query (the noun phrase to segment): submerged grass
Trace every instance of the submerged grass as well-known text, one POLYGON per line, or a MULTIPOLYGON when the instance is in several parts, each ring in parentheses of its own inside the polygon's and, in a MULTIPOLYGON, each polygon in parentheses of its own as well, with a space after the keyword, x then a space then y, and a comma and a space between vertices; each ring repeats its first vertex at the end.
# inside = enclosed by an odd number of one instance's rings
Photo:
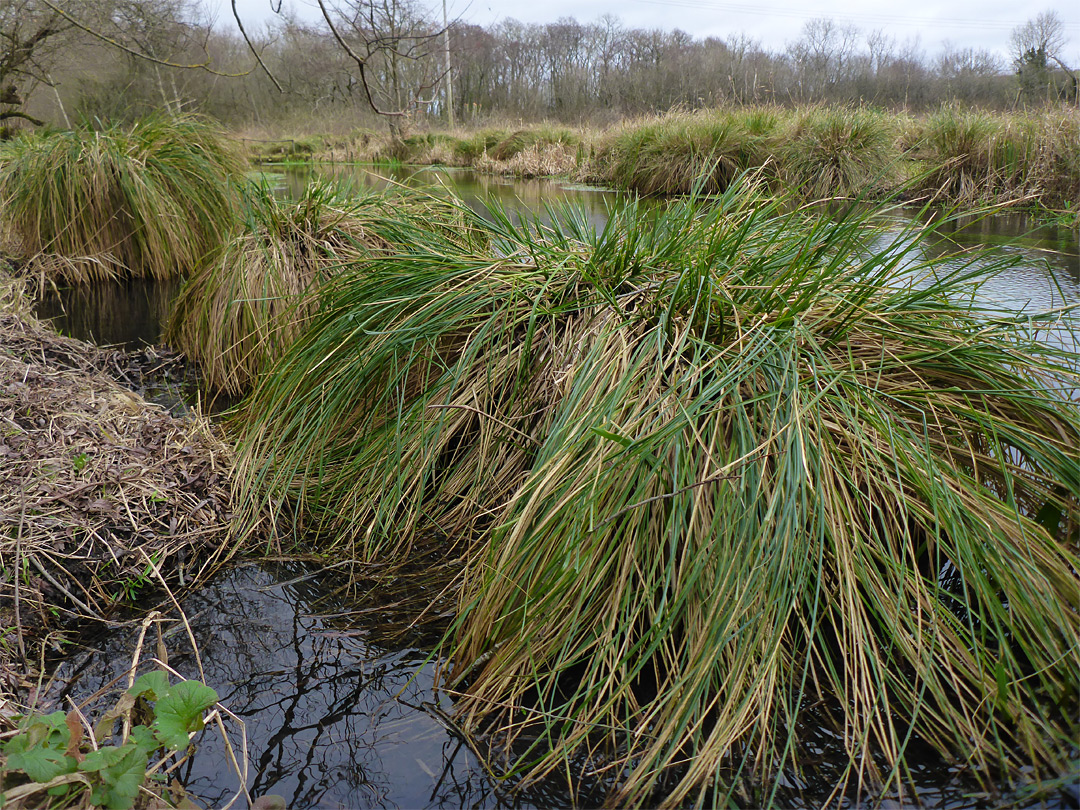
POLYGON ((195 361, 208 385, 231 396, 246 393, 260 372, 284 351, 315 310, 317 288, 343 265, 370 261, 409 245, 437 240, 467 240, 468 233, 460 210, 421 191, 402 189, 391 195, 352 187, 348 184, 319 181, 310 183, 299 200, 277 200, 264 185, 251 185, 247 191, 243 227, 191 275, 178 297, 167 325, 165 338, 195 361))
POLYGON ((4 146, 0 168, 0 195, 5 219, 18 238, 24 253, 39 260, 38 267, 56 279, 75 283, 118 277, 170 278, 190 271, 232 230, 236 219, 236 191, 242 168, 240 160, 215 127, 196 118, 147 118, 129 128, 112 127, 99 131, 80 129, 24 136, 4 146))
POLYGON ((419 245, 328 281, 311 325, 260 383, 239 417, 244 505, 275 510, 280 525, 318 532, 363 559, 405 559, 421 532, 438 531, 468 556, 459 614, 444 648, 454 665, 445 675, 464 727, 506 743, 507 771, 527 779, 573 771, 584 761, 610 776, 612 803, 706 801, 724 807, 743 781, 768 805, 779 773, 807 766, 799 728, 810 712, 838 734, 850 759, 847 778, 865 792, 902 780, 908 747, 928 745, 983 780, 1020 773, 1056 776, 1067 768, 1077 737, 1080 481, 1077 353, 1038 342, 1039 324, 1062 325, 1061 312, 1011 318, 977 304, 974 279, 994 270, 968 255, 949 263, 925 257, 925 230, 879 230, 870 211, 817 219, 736 183, 720 199, 616 210, 600 234, 579 210, 560 210, 549 225, 518 222, 497 211, 472 225, 489 233, 490 250, 419 245))

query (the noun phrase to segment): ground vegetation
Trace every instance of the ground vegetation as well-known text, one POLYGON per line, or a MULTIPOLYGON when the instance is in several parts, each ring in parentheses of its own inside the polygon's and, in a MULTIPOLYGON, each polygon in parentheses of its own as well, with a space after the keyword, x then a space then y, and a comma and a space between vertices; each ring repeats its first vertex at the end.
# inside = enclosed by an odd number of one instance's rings
POLYGON ((989 271, 969 255, 929 258, 926 228, 879 231, 872 212, 853 208, 826 219, 769 197, 742 176, 719 197, 616 210, 600 234, 571 209, 546 222, 517 220, 496 211, 475 220, 491 248, 419 247, 330 279, 308 328, 259 381, 238 417, 243 508, 272 512, 279 532, 304 532, 357 560, 407 560, 415 543, 435 531, 465 563, 459 610, 442 649, 450 658, 444 677, 465 730, 488 740, 501 770, 526 780, 587 769, 608 774, 609 800, 623 805, 725 802, 742 790, 771 805, 779 778, 808 772, 801 743, 811 728, 826 727, 849 744, 839 783, 864 794, 902 783, 909 752, 926 746, 980 778, 1009 780, 1025 769, 1051 779, 1068 770, 1076 735, 1077 589, 1080 478, 1075 339, 1060 312, 1011 317, 981 305, 972 285, 989 271), (1064 330, 1062 343, 1040 339, 1044 330, 1064 330))

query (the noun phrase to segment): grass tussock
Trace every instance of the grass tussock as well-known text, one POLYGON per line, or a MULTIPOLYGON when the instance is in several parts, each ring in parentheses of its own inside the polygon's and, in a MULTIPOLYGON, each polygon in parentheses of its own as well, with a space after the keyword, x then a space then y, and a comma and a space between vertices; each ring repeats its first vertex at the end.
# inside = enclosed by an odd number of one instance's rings
POLYGON ((489 231, 490 250, 417 249, 334 278, 321 289, 319 314, 254 391, 240 417, 243 502, 371 560, 404 559, 421 533, 436 531, 469 551, 458 618, 444 648, 454 665, 445 675, 464 727, 506 743, 507 770, 528 780, 587 761, 610 775, 611 802, 629 805, 709 800, 720 805, 747 781, 767 805, 778 774, 812 766, 800 744, 803 722, 834 730, 850 755, 849 778, 866 790, 900 779, 909 745, 929 746, 983 778, 1064 773, 1080 730, 1074 675, 1080 665, 1077 534, 1080 523, 1080 409, 1067 393, 1080 387, 1075 354, 1037 341, 1038 314, 1013 319, 980 307, 971 287, 988 269, 975 258, 927 259, 924 230, 879 231, 868 212, 813 219, 738 184, 719 199, 616 211, 602 233, 594 233, 583 213, 564 209, 551 225, 520 223, 498 213, 474 224, 489 231))
POLYGON ((709 193, 722 192, 739 172, 764 165, 766 158, 764 136, 753 132, 748 125, 750 116, 722 110, 700 113, 675 112, 650 120, 626 124, 610 136, 605 144, 598 147, 593 169, 601 181, 647 195, 660 194, 687 194, 698 184, 709 193))
POLYGON ((479 172, 523 178, 531 178, 561 176, 573 176, 581 163, 582 156, 579 146, 573 146, 563 143, 537 143, 525 147, 508 158, 500 160, 486 154, 482 155, 474 164, 474 168, 479 172))
POLYGON ((982 202, 1033 198, 1050 208, 1075 204, 1080 195, 1080 112, 1065 108, 1011 114, 1006 116, 945 106, 933 114, 915 121, 911 154, 921 163, 925 173, 920 182, 921 189, 947 200, 969 204, 982 202))
POLYGON ((236 214, 236 188, 242 167, 234 151, 215 127, 194 118, 159 118, 146 119, 128 128, 112 127, 99 131, 84 129, 27 135, 5 145, 0 162, 0 198, 3 202, 3 215, 28 256, 44 258, 58 280, 75 283, 115 277, 169 278, 190 271, 233 230, 236 214))
POLYGON ((402 189, 392 195, 355 189, 346 184, 319 181, 308 184, 300 200, 277 200, 264 186, 249 187, 244 226, 192 274, 175 302, 166 330, 165 339, 195 361, 208 385, 231 396, 246 393, 261 371, 291 343, 315 310, 317 289, 343 265, 369 261, 417 242, 468 238, 458 209, 422 192, 402 189))
POLYGON ((549 126, 540 126, 534 128, 520 129, 512 133, 495 145, 490 152, 490 157, 497 161, 506 161, 526 150, 533 147, 549 145, 562 145, 575 148, 582 141, 580 136, 568 130, 549 126))
POLYGON ((583 136, 571 130, 544 123, 510 131, 498 128, 482 129, 471 133, 453 132, 430 132, 415 134, 393 143, 384 143, 375 156, 376 161, 391 160, 413 164, 470 167, 484 172, 520 176, 566 175, 576 168, 575 159, 583 136))
POLYGON ((895 145, 899 134, 893 123, 893 118, 882 112, 864 108, 813 107, 796 116, 779 138, 779 158, 784 183, 810 199, 824 199, 836 196, 847 197, 866 197, 868 192, 890 188, 890 175, 897 167, 899 155, 895 145))

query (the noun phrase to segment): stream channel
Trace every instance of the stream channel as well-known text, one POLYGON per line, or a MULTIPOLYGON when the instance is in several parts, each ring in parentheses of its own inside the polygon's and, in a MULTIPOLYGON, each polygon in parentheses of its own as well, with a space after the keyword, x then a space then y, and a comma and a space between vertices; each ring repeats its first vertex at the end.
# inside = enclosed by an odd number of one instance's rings
MULTIPOLYGON (((234 565, 182 602, 196 640, 205 681, 219 692, 220 701, 243 720, 246 737, 247 789, 252 798, 275 793, 291 808, 462 808, 594 806, 602 794, 570 796, 562 784, 542 785, 513 796, 486 774, 473 753, 444 720, 452 705, 434 689, 435 663, 428 658, 437 633, 409 630, 392 594, 344 596, 342 573, 319 563, 289 560, 234 565)), ((961 231, 951 228, 927 243, 930 250, 995 245, 1022 254, 1022 262, 980 291, 1005 309, 1037 311, 1080 301, 1080 248, 1077 230, 1047 226, 1034 230, 1023 215, 988 217, 961 231)), ((38 315, 52 319, 61 332, 98 343, 137 348, 159 341, 162 321, 180 284, 98 284, 63 290, 39 302, 38 315)), ((439 183, 452 187, 470 204, 492 197, 508 209, 540 211, 546 203, 566 200, 584 207, 596 224, 603 224, 613 193, 545 181, 514 181, 459 171, 406 169, 394 178, 398 182, 439 183)), ((127 672, 140 626, 136 621, 84 640, 67 658, 47 695, 51 700, 84 699, 127 672)), ((207 729, 198 740, 198 750, 175 774, 200 806, 221 808, 237 795, 241 782, 222 736, 207 729)), ((913 768, 918 802, 927 807, 950 808, 997 805, 1004 797, 973 795, 946 766, 931 760, 913 768)), ((170 664, 187 677, 200 677, 199 666, 182 624, 174 621, 166 630, 170 664)), ((144 395, 176 410, 198 395, 190 379, 168 381, 147 389, 144 395)), ((785 786, 782 804, 817 806, 833 788, 827 783, 785 786)), ((311 169, 290 169, 267 175, 281 194, 295 196, 311 176, 311 169)), ((338 167, 332 171, 369 186, 386 182, 362 167, 338 167)), ((827 760, 830 747, 842 757, 839 741, 824 738, 809 743, 827 760)), ((1070 806, 1068 791, 1035 806, 1070 806)), ((243 741, 234 723, 228 741, 238 752, 243 741)), ((153 648, 150 631, 145 658, 153 648)), ((244 797, 233 806, 247 807, 244 797)))

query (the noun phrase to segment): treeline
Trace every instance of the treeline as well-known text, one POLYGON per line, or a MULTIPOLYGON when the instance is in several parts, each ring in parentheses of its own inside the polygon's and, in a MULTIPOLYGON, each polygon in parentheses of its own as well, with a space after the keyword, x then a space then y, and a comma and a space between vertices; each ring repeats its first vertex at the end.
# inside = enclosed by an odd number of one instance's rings
POLYGON ((394 128, 433 118, 473 123, 495 117, 600 122, 678 108, 691 110, 728 104, 862 103, 920 111, 951 101, 999 109, 1077 98, 1077 77, 1065 58, 1064 26, 1053 13, 1041 14, 1013 32, 1011 60, 972 47, 948 46, 931 55, 915 40, 899 41, 882 31, 865 31, 824 18, 808 21, 799 38, 781 50, 770 50, 742 34, 698 39, 684 31, 630 28, 610 14, 588 24, 567 17, 546 25, 507 20, 486 28, 455 21, 444 35, 441 24, 408 0, 341 0, 329 5, 333 27, 282 13, 258 30, 247 26, 248 40, 209 19, 194 0, 131 0, 109 4, 70 1, 66 17, 32 0, 18 0, 18 15, 0 15, 5 41, 20 41, 7 30, 22 25, 24 42, 33 36, 33 16, 53 19, 52 50, 39 43, 34 74, 8 81, 0 52, 0 84, 11 83, 14 101, 24 91, 34 118, 65 124, 76 118, 129 119, 159 108, 204 112, 234 126, 272 126, 301 120, 312 126, 356 125, 375 116, 371 108, 408 114, 388 118, 394 128))

